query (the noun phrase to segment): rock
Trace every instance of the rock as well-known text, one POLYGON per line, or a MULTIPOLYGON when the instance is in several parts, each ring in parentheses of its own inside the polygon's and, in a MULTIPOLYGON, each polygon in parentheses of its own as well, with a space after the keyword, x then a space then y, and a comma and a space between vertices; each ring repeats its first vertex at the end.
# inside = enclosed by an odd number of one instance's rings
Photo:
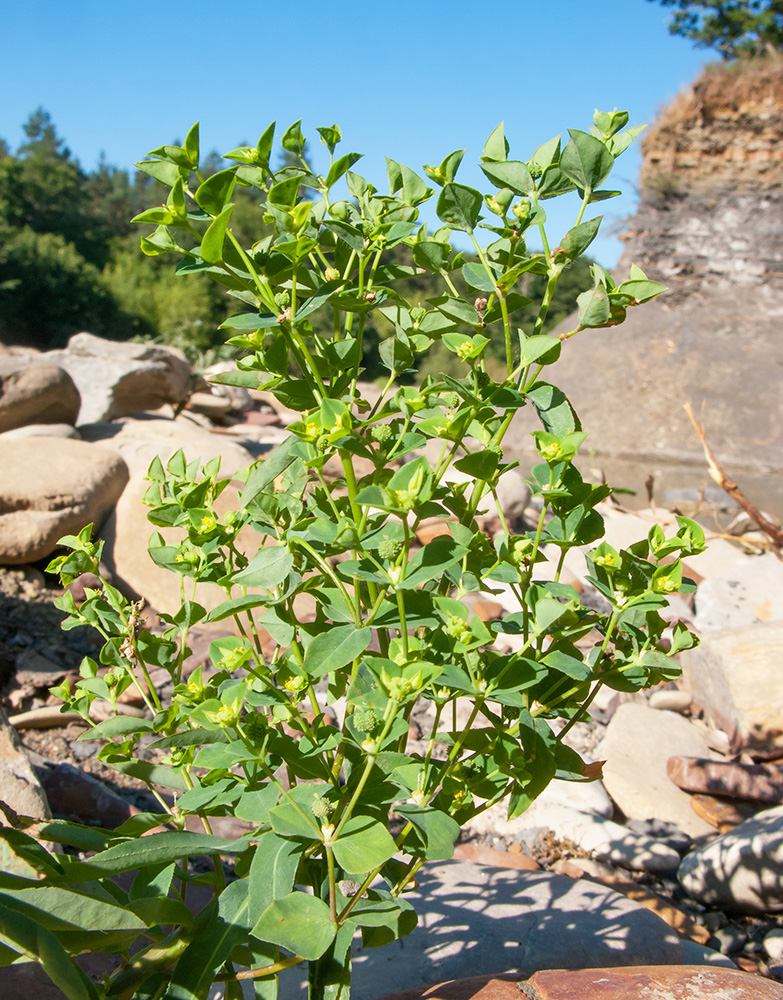
POLYGON ((3 468, 13 470, 13 476, 6 476, 0 486, 0 564, 21 564, 32 562, 52 554, 61 535, 77 533, 89 523, 101 524, 120 496, 129 477, 125 462, 111 451, 74 440, 38 438, 33 445, 26 441, 0 441, 0 462, 3 468))
POLYGON ((535 859, 521 852, 502 851, 472 843, 461 843, 456 845, 453 857, 459 860, 468 861, 487 866, 533 871, 540 870, 540 866, 535 859))
POLYGON ((537 972, 527 983, 521 984, 522 994, 530 1000, 637 1000, 644 998, 651 1000, 749 1000, 783 1000, 783 986, 766 979, 729 968, 672 965, 653 967, 634 966, 615 968, 571 971, 549 970, 537 972))
POLYGON ((176 405, 188 399, 192 386, 192 369, 184 354, 173 347, 106 340, 87 333, 78 333, 69 339, 67 348, 41 354, 37 363, 60 366, 69 374, 79 391, 82 401, 78 423, 91 423, 145 410, 154 410, 168 403, 176 405))
POLYGON ((243 413, 251 410, 254 404, 253 398, 248 389, 238 386, 234 386, 219 384, 212 384, 210 387, 211 394, 215 397, 220 397, 226 399, 229 403, 230 411, 236 413, 243 413))
POLYGON ((724 954, 729 955, 741 951, 747 942, 748 938, 747 933, 736 924, 729 923, 723 927, 716 930, 712 936, 713 946, 724 954))
POLYGON ((721 729, 728 733, 735 748, 746 747, 768 752, 783 746, 783 673, 780 669, 780 651, 783 646, 783 621, 729 629, 703 634, 699 647, 682 652, 679 657, 685 682, 692 693, 695 702, 703 707, 707 716, 721 729))
POLYGON ((783 807, 779 806, 765 811, 742 823, 729 832, 690 852, 682 861, 677 876, 681 885, 690 896, 703 904, 720 907, 729 912, 758 913, 783 911, 783 807))
POLYGON ((65 424, 72 425, 76 422, 81 402, 79 392, 71 376, 61 367, 51 364, 29 364, 24 360, 4 357, 0 361, 0 431, 6 431, 32 424, 65 424))
POLYGON ((767 933, 763 940, 763 946, 766 953, 772 963, 779 964, 783 962, 783 929, 779 928, 775 928, 767 933))
POLYGON ((67 763, 60 763, 43 770, 41 781, 53 813, 88 825, 97 823, 101 826, 110 829, 115 829, 140 810, 106 787, 102 782, 67 763))
POLYGON ((783 770, 779 766, 759 764, 745 764, 737 762, 728 762, 696 758, 672 757, 667 761, 666 770, 670 780, 684 790, 734 798, 748 799, 773 804, 783 803, 783 770))
POLYGON ((626 819, 625 825, 628 830, 664 841, 667 845, 681 854, 688 850, 694 839, 674 824, 670 822, 656 818, 644 819, 626 819))
POLYGON ((666 775, 666 760, 673 755, 710 757, 702 732, 692 722, 670 712, 654 710, 641 703, 628 702, 620 705, 607 727, 605 738, 596 752, 597 756, 604 759, 603 778, 608 793, 627 817, 637 819, 660 818, 672 823, 693 837, 712 832, 712 827, 693 813, 688 795, 673 784, 666 775))
POLYGON ((783 564, 771 551, 761 556, 746 558, 723 573, 701 583, 696 596, 696 613, 694 624, 699 632, 720 631, 748 626, 763 622, 783 622, 783 564))
POLYGON ((499 620, 503 616, 504 610, 503 605, 495 601, 480 600, 476 600, 473 607, 473 611, 483 621, 487 622, 499 620))
POLYGON ((658 710, 666 710, 681 713, 685 712, 690 708, 692 701, 692 697, 690 692, 678 689, 657 689, 652 692, 649 698, 648 703, 649 707, 658 710))
POLYGON ((733 800, 722 799, 714 796, 702 794, 693 794, 691 798, 691 805, 695 813, 706 821, 721 833, 726 832, 757 813, 758 809, 751 804, 733 800))
MULTIPOLYGON (((514 871, 482 867, 458 860, 426 866, 418 876, 419 888, 407 896, 419 913, 419 925, 410 935, 379 950, 359 951, 355 958, 352 996, 364 1000, 395 991, 501 969, 528 976, 540 969, 555 967, 585 968, 638 963, 681 963, 683 951, 677 936, 658 917, 605 886, 543 872, 514 871)), ((283 986, 282 1000, 294 997, 293 982, 283 986)))
POLYGON ((49 688, 67 673, 67 669, 61 664, 55 663, 35 650, 28 647, 22 651, 16 660, 16 680, 21 685, 28 684, 36 688, 49 688))
MULTIPOLYGON (((25 816, 37 819, 51 819, 52 815, 44 792, 34 772, 17 732, 11 724, 4 710, 0 707, 0 801, 20 816, 25 816)), ((0 807, 0 825, 10 825, 10 817, 6 816, 0 807)))
POLYGON ((206 392, 193 392, 189 398, 187 404, 187 408, 210 417, 217 416, 221 416, 229 412, 232 408, 232 403, 230 399, 226 397, 206 392))
POLYGON ((81 436, 73 425, 65 423, 34 423, 0 433, 0 440, 15 440, 25 438, 43 437, 80 439, 81 436))

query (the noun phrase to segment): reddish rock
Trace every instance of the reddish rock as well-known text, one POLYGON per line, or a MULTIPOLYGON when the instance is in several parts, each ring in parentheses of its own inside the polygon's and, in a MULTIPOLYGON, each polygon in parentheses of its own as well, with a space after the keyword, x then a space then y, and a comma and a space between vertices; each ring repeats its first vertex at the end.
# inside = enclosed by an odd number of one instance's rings
POLYGON ((728 800, 705 794, 694 794, 691 799, 691 805, 695 813, 715 827, 720 833, 724 833, 753 816, 759 811, 759 807, 746 802, 728 800))
POLYGON ((469 843, 457 844, 453 856, 458 859, 469 861, 479 864, 532 871, 540 869, 540 865, 532 858, 518 851, 513 853, 469 843))
POLYGON ((379 1000, 520 1000, 520 990, 517 976, 512 974, 480 976, 450 981, 430 987, 424 986, 383 997, 379 1000))
POLYGON ((84 824, 96 822, 108 829, 115 829, 140 810, 106 787, 102 782, 67 763, 61 763, 49 769, 42 777, 42 784, 53 813, 75 819, 84 824))
POLYGON ((502 617, 504 610, 503 606, 497 602, 484 600, 477 600, 474 605, 474 611, 482 620, 486 622, 498 620, 502 617))
MULTIPOLYGON (((638 1000, 655 997, 661 1000, 783 1000, 783 985, 736 970, 713 966, 672 966, 641 966, 569 971, 557 970, 538 971, 525 983, 520 984, 522 994, 530 1000, 638 1000)), ((461 994, 466 998, 477 994, 461 994)))
POLYGON ((448 522, 440 521, 432 523, 424 523, 416 532, 416 536, 418 540, 422 545, 426 545, 436 537, 447 535, 451 536, 451 530, 448 522))
POLYGON ((243 421, 244 423, 255 426, 283 426, 283 421, 280 415, 274 412, 264 412, 255 410, 251 410, 244 414, 243 421))
POLYGON ((671 781, 683 790, 727 797, 753 800, 773 804, 783 803, 783 769, 773 765, 732 763, 705 759, 675 756, 668 759, 667 774, 671 781))

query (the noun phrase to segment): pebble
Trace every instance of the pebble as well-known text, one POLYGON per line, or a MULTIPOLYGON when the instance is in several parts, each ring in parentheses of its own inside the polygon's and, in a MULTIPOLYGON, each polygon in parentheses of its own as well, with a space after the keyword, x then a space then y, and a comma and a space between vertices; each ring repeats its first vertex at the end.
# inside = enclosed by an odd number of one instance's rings
POLYGON ((692 697, 689 692, 679 689, 659 689, 652 692, 648 700, 649 707, 659 710, 666 710, 681 713, 686 712, 690 707, 692 703, 692 697))
POLYGON ((746 933, 743 929, 732 923, 725 926, 715 931, 712 936, 709 942, 710 946, 724 954, 729 955, 741 951, 746 944, 748 939, 746 933))
POLYGON ((767 933, 763 939, 763 947, 771 962, 777 964, 783 963, 783 928, 775 928, 767 933))

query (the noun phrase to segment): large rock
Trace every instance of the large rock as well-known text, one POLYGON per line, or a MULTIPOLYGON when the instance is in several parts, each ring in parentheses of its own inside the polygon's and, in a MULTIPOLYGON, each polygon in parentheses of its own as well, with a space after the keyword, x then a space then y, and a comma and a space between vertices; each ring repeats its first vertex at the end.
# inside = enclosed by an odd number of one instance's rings
POLYGON ((672 823, 693 837, 713 832, 713 828, 693 812, 688 794, 674 785, 666 774, 667 759, 674 755, 713 758, 701 730, 684 718, 671 712, 652 709, 642 703, 628 702, 620 705, 608 725, 604 740, 595 753, 604 760, 603 779, 607 790, 627 818, 640 820, 656 818, 672 823))
POLYGON ((689 853, 683 860, 678 871, 678 880, 688 894, 701 903, 737 912, 760 913, 783 911, 783 806, 762 812, 719 837, 689 853))
POLYGON ((30 424, 75 424, 78 416, 81 403, 80 394, 71 376, 62 368, 50 363, 29 364, 23 359, 3 356, 0 360, 0 432, 12 430, 30 424))
POLYGON ((37 438, 33 440, 0 440, 0 466, 10 471, 0 485, 0 564, 24 564, 43 558, 53 552, 61 535, 77 533, 90 522, 100 525, 120 496, 128 479, 127 466, 115 452, 80 441, 58 438, 37 438))
MULTIPOLYGON (((10 723, 4 710, 0 707, 0 800, 17 814, 37 819, 51 819, 52 815, 44 792, 34 772, 17 732, 10 723)), ((9 819, 0 808, 0 825, 9 825, 9 819)))
POLYGON ((172 347, 105 340, 88 333, 79 333, 70 338, 66 349, 43 353, 37 363, 59 366, 67 371, 78 388, 82 401, 78 423, 91 423, 141 411, 158 409, 165 404, 179 404, 186 400, 192 388, 192 369, 184 354, 172 347))
MULTIPOLYGON (((626 968, 594 970, 547 970, 536 973, 528 983, 520 984, 523 995, 531 1000, 637 1000, 644 997, 650 1000, 783 1000, 783 986, 768 979, 730 968, 706 968, 702 966, 685 966, 651 967, 631 966, 626 968)), ((432 1000, 462 1000, 462 995, 439 991, 432 1000)), ((491 1000, 507 1000, 504 995, 491 1000)))
POLYGON ((771 551, 761 556, 743 559, 723 572, 700 584, 696 597, 696 613, 694 624, 699 632, 722 630, 757 624, 761 622, 783 622, 783 563, 771 551))
POLYGON ((712 632, 703 635, 699 647, 679 654, 685 682, 692 693, 695 702, 702 706, 709 717, 730 736, 735 747, 749 746, 757 750, 768 751, 783 747, 783 674, 780 669, 783 646, 783 621, 712 632))

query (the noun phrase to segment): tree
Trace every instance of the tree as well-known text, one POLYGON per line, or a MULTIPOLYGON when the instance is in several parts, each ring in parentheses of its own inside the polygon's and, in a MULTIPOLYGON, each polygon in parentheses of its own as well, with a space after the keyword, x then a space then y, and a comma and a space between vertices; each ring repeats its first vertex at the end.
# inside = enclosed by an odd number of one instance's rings
POLYGON ((761 56, 783 51, 783 0, 658 0, 663 6, 677 8, 669 24, 670 33, 691 39, 699 47, 716 48, 726 60, 744 56, 761 56))

